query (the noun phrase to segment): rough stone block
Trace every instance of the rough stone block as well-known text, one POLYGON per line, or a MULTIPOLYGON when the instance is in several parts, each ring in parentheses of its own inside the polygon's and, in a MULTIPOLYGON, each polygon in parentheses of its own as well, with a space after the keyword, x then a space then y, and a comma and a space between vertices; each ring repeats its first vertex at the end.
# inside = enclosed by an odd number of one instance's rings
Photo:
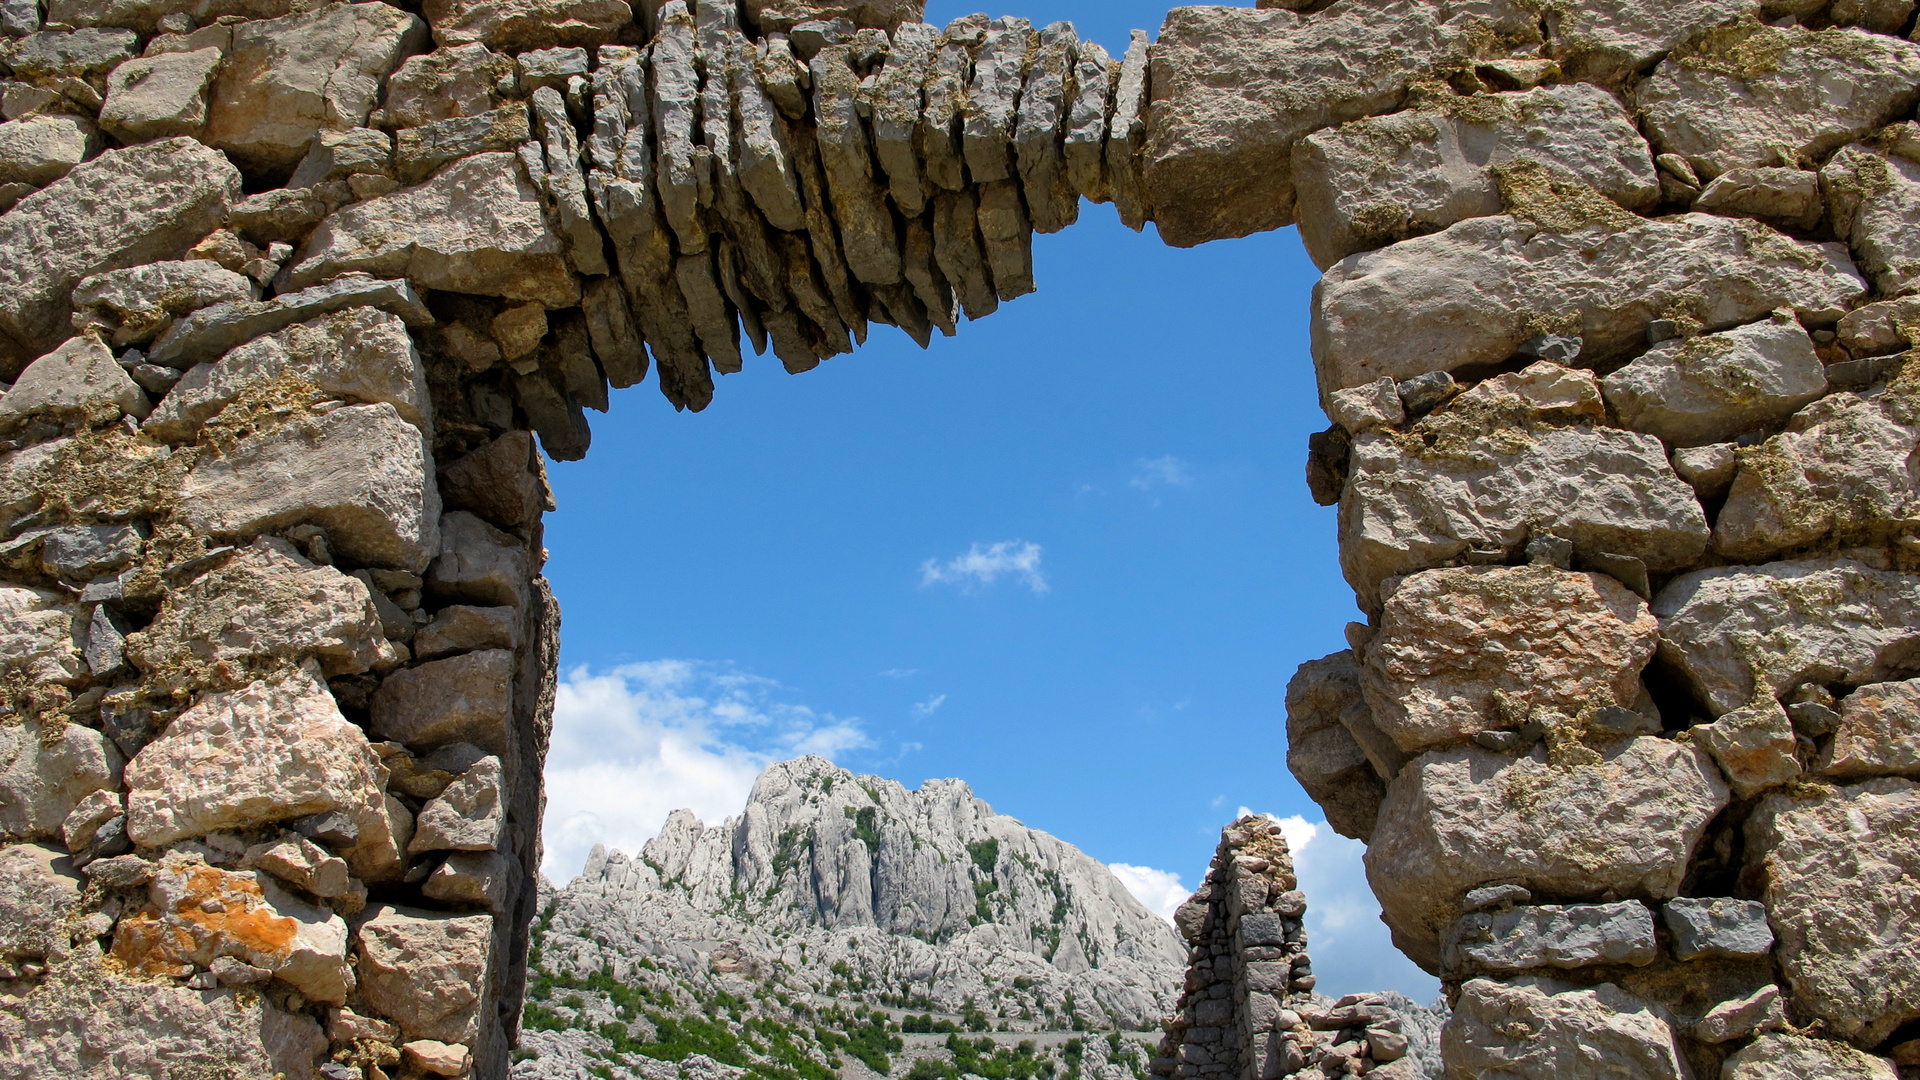
POLYGON ((11 958, 41 958, 66 955, 71 946, 70 921, 84 885, 63 850, 47 845, 23 844, 0 848, 0 956, 11 958))
POLYGON ((486 915, 454 916, 391 905, 373 906, 358 933, 360 991, 374 1008, 397 1023, 408 1038, 429 1038, 451 1043, 471 1044, 477 1038, 484 988, 490 985, 492 918, 486 915))
POLYGON ((98 150, 99 139, 93 125, 83 118, 63 115, 31 115, 0 124, 0 184, 23 184, 40 187, 59 179, 98 150))
POLYGON ((1747 706, 1727 712, 1711 724, 1700 725, 1692 729, 1696 742, 1706 747, 1729 778, 1736 796, 1746 798, 1764 789, 1791 781, 1801 773, 1794 728, 1786 712, 1774 700, 1761 700, 1747 706))
POLYGON ((1663 920, 1673 937, 1675 956, 1682 961, 1716 957, 1754 959, 1767 957, 1774 943, 1773 931, 1768 924, 1766 907, 1758 902, 1724 898, 1674 898, 1662 907, 1663 920))
POLYGON ((106 98, 100 114, 101 126, 123 142, 139 142, 162 138, 199 135, 209 116, 209 92, 224 57, 222 48, 210 47, 190 51, 161 53, 122 63, 108 76, 106 98))
POLYGON ((354 272, 322 284, 295 291, 282 291, 268 300, 235 299, 198 308, 169 328, 155 343, 149 353, 150 362, 182 368, 217 359, 250 340, 351 307, 373 307, 389 313, 416 329, 433 325, 433 317, 420 298, 405 281, 381 280, 354 272))
POLYGON ((1633 1077, 1637 1080, 1686 1080, 1691 1077, 1676 1034, 1657 1008, 1608 982, 1588 988, 1544 978, 1522 977, 1505 982, 1474 978, 1465 983, 1441 1039, 1449 1079, 1498 1075, 1556 1077, 1565 1080, 1600 1080, 1607 1077, 1633 1077))
POLYGON ((1442 966, 1449 972, 1510 972, 1546 967, 1569 969, 1604 964, 1646 966, 1659 957, 1651 910, 1636 900, 1607 904, 1521 907, 1495 912, 1480 912, 1464 915, 1451 927, 1442 942, 1442 966))
POLYGON ((477 607, 466 605, 450 605, 439 612, 431 623, 418 631, 413 642, 413 650, 417 659, 426 660, 483 649, 513 649, 519 646, 520 613, 513 607, 477 607))
POLYGON ((496 89, 502 79, 514 73, 514 58, 493 52, 481 43, 471 42, 408 58, 388 80, 387 95, 382 111, 375 116, 382 126, 405 129, 458 117, 474 117, 494 110, 496 103, 496 89))
POLYGON ((66 820, 81 800, 95 791, 117 789, 124 759, 114 745, 97 732, 78 725, 37 721, 0 726, 0 837, 19 840, 48 839, 59 836, 66 820))
POLYGON ((612 41, 621 28, 635 21, 633 7, 624 0, 429 0, 421 9, 432 26, 434 41, 444 47, 480 42, 495 50, 518 52, 523 50, 559 46, 595 46, 612 41))
POLYGON ((437 599, 486 606, 511 606, 525 610, 531 572, 525 545, 466 511, 453 511, 442 517, 440 554, 429 568, 426 578, 427 591, 437 599))
POLYGON ((1757 219, 1779 227, 1811 232, 1827 213, 1819 174, 1806 169, 1778 167, 1743 167, 1729 170, 1710 182, 1693 203, 1694 210, 1757 219))
POLYGON ((1730 1056, 1723 1065, 1722 1080, 1799 1080, 1818 1076, 1824 1080, 1896 1080, 1900 1073, 1889 1060, 1865 1053, 1841 1043, 1786 1033, 1766 1034, 1730 1056))
POLYGON ((142 417, 150 408, 146 395, 97 338, 85 335, 69 339, 60 347, 32 362, 20 375, 13 388, 0 397, 0 426, 15 425, 36 415, 58 420, 76 420, 87 417, 114 419, 123 413, 142 417))
POLYGON ((1791 318, 1754 323, 1723 333, 1662 342, 1603 380, 1606 399, 1626 427, 1653 434, 1677 448, 1727 442, 1741 435, 1779 425, 1828 390, 1825 368, 1808 333, 1791 318))
POLYGON ((514 653, 504 650, 485 650, 433 661, 392 673, 372 696, 370 730, 378 737, 391 739, 422 750, 459 742, 470 742, 498 755, 507 751, 511 719, 514 653))
POLYGON ((84 638, 84 611, 54 591, 11 585, 0 585, 0 661, 37 683, 73 684, 82 676, 80 641, 84 638))
POLYGON ((1381 773, 1353 732, 1357 728, 1373 736, 1379 736, 1360 688, 1358 670, 1351 651, 1343 651, 1301 666, 1289 683, 1287 694, 1288 769, 1326 814, 1328 822, 1339 834, 1364 840, 1370 837, 1385 790, 1382 777, 1391 775, 1405 758, 1386 738, 1373 738, 1374 753, 1387 755, 1389 768, 1381 773))
POLYGON ((498 757, 488 756, 478 761, 434 799, 425 804, 416 820, 416 829, 409 848, 410 854, 441 850, 473 852, 496 850, 501 846, 506 830, 502 767, 498 757))
POLYGON ((143 344, 168 329, 176 318, 215 304, 253 301, 258 290, 249 279, 210 260, 196 259, 186 261, 170 260, 94 275, 83 279, 73 291, 74 327, 81 332, 96 330, 110 336, 111 343, 117 347, 143 344))
POLYGON ((1920 776, 1920 726, 1914 719, 1920 716, 1920 679, 1863 686, 1846 697, 1839 705, 1839 727, 1813 769, 1824 776, 1848 779, 1879 775, 1920 776))
POLYGON ((533 521, 543 509, 551 509, 545 487, 536 471, 532 437, 525 431, 511 431, 444 468, 440 480, 443 504, 450 510, 469 510, 500 528, 511 528, 533 521))

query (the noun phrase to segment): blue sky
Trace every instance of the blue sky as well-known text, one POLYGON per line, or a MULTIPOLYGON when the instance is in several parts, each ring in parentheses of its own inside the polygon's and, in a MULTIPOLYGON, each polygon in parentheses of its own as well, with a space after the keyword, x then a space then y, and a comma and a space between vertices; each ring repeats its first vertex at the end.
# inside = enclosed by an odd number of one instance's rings
MULTIPOLYGON (((616 394, 611 415, 593 414, 593 448, 585 462, 548 465, 560 509, 547 517, 548 573, 563 607, 563 691, 549 792, 548 873, 565 880, 594 841, 632 849, 676 806, 689 805, 711 822, 738 810, 752 775, 764 762, 808 751, 915 786, 928 777, 960 776, 996 808, 1134 871, 1136 891, 1197 885, 1223 825, 1242 807, 1318 823, 1322 817, 1285 771, 1284 689, 1297 664, 1343 647, 1343 624, 1358 615, 1336 565, 1334 511, 1314 506, 1303 482, 1306 436, 1322 427, 1307 346, 1308 295, 1317 276, 1292 229, 1181 252, 1121 227, 1111 207, 1083 205, 1080 225, 1034 243, 1039 290, 923 352, 896 330, 877 326, 864 349, 792 377, 769 355, 720 380, 712 408, 677 415, 651 383, 616 394)), ((1314 955, 1326 989, 1402 988, 1425 999, 1436 985, 1389 952, 1357 873, 1357 849, 1322 828, 1302 850, 1303 877, 1324 876, 1314 955), (1327 950, 1340 937, 1351 945, 1350 972, 1327 950)), ((1132 26, 1156 29, 1165 9, 1129 1, 1058 0, 1022 8, 1037 24, 1065 17, 1118 55, 1132 26)), ((970 9, 934 2, 928 20, 940 24, 970 9)))

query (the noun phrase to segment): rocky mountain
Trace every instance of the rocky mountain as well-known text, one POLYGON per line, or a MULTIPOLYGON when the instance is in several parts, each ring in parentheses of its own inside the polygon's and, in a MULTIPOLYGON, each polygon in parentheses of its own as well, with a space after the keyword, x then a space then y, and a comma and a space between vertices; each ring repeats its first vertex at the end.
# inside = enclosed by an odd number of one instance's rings
MULTIPOLYGON (((637 857, 596 848, 583 873, 564 888, 543 884, 519 1076, 555 1076, 534 1056, 573 1057, 599 1037, 599 1061, 620 1060, 619 1047, 666 1046, 687 1015, 734 1028, 765 1051, 771 1041, 751 1038, 754 1020, 801 1032, 826 1015, 841 1032, 872 1026, 882 1047, 892 1031, 1140 1031, 1154 1027, 1175 1003, 1186 955, 1171 926, 1145 909, 1106 867, 1065 842, 996 812, 959 780, 930 780, 916 791, 880 777, 858 776, 815 756, 773 765, 758 779, 743 813, 711 828, 679 810, 637 857), (626 1029, 628 1042, 600 1034, 609 1021, 626 1029)), ((811 1060, 837 1056, 829 1045, 800 1056, 811 1060)), ((756 1053, 739 1047, 735 1064, 755 1064, 756 1053)), ((1103 1057, 1121 1055, 1117 1041, 1103 1057)))

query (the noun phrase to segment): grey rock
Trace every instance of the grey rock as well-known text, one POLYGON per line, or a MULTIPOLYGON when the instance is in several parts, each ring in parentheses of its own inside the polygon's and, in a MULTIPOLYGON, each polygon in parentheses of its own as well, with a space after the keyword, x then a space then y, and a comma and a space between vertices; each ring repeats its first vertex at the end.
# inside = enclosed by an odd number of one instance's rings
POLYGON ((1836 326, 1837 339, 1853 356, 1863 358, 1879 357, 1906 350, 1910 345, 1908 327, 1920 324, 1920 297, 1904 297, 1863 306, 1845 315, 1836 326))
POLYGON ((1637 1080, 1684 1080, 1691 1076, 1676 1033, 1657 1007, 1609 982, 1585 988, 1547 978, 1523 977, 1504 982, 1473 978, 1464 984, 1441 1040, 1447 1080, 1467 1080, 1488 1075, 1551 1076, 1574 1080, 1600 1080, 1605 1077, 1633 1077, 1637 1080))
POLYGON ((984 37, 987 19, 969 15, 950 24, 936 43, 932 65, 924 87, 924 107, 920 121, 918 141, 927 180, 935 189, 954 192, 966 189, 965 159, 961 128, 963 110, 971 74, 972 51, 984 37))
POLYGON ((16 78, 43 84, 52 84, 63 78, 98 80, 117 65, 129 59, 138 49, 138 34, 128 29, 87 27, 79 29, 42 30, 0 45, 0 53, 16 78))
POLYGON ((1807 332, 1791 318, 1750 324, 1724 333, 1662 343, 1605 378, 1602 384, 1607 401, 1625 426, 1656 435, 1672 446, 1687 447, 1723 442, 1752 431, 1776 426, 1827 391, 1826 371, 1807 332))
POLYGON ((1668 60, 1634 90, 1633 99, 1658 150, 1683 155, 1706 180, 1739 167, 1794 166, 1817 160, 1906 113, 1920 97, 1920 47, 1896 38, 1842 28, 1814 32, 1798 26, 1774 27, 1753 22, 1732 26, 1703 35, 1668 60), (1820 88, 1835 79, 1845 80, 1849 92, 1829 95, 1820 88))
POLYGON ((1032 227, 1025 211, 1018 183, 1012 179, 985 184, 981 187, 977 221, 979 233, 999 299, 1009 301, 1035 291, 1032 256, 1032 227))
POLYGON ((1912 647, 1913 627, 1920 618, 1920 578, 1843 559, 1817 559, 1695 571, 1673 579, 1651 605, 1661 622, 1661 655, 1680 670, 1715 716, 1741 708, 1762 694, 1774 698, 1805 682, 1862 684, 1885 680, 1912 647))
POLYGON ((557 226, 567 240, 569 259, 579 274, 604 275, 610 272, 604 253, 605 242, 589 208, 581 165, 581 149, 561 94, 550 86, 542 86, 533 92, 532 107, 544 157, 543 187, 552 203, 557 226))
POLYGON ((425 660, 484 649, 513 649, 518 648, 520 619, 517 610, 511 607, 477 607, 466 605, 450 605, 439 612, 433 621, 419 631, 412 644, 415 657, 425 660))
POLYGON ((1462 902, 1462 911, 1471 912, 1529 904, 1532 899, 1532 893, 1522 885, 1502 884, 1474 889, 1468 892, 1462 902))
POLYGON ((444 516, 441 523, 441 551, 425 576, 428 593, 441 600, 490 606, 513 606, 525 611, 531 573, 524 544, 464 511, 453 511, 444 516))
POLYGON ((0 6, 0 32, 10 37, 22 37, 38 31, 42 24, 38 0, 9 0, 0 6))
POLYGON ((207 259, 184 261, 162 261, 90 276, 80 281, 72 295, 75 329, 84 332, 95 329, 109 336, 115 347, 144 344, 170 327, 174 319, 217 303, 253 301, 258 289, 246 278, 207 259))
MULTIPOLYGON (((872 93, 872 132, 875 155, 885 175, 891 197, 905 217, 914 218, 925 212, 930 191, 916 144, 926 100, 925 90, 940 43, 940 30, 923 23, 909 22, 894 32, 884 67, 879 71, 872 93)), ((798 195, 795 188, 793 200, 797 210, 798 195)), ((771 211, 768 218, 780 227, 771 211)), ((743 104, 742 119, 748 116, 743 104)))
POLYGON ((372 906, 358 933, 360 989, 369 1004, 399 1025, 406 1037, 471 1044, 479 1033, 479 1014, 491 1002, 488 988, 493 985, 492 918, 486 915, 455 916, 390 905, 372 906))
POLYGON ((1673 938, 1675 956, 1681 960, 1721 957, 1748 959, 1766 957, 1772 949, 1775 937, 1768 924, 1766 907, 1758 902, 1724 898, 1700 899, 1675 897, 1662 907, 1663 920, 1673 938))
POLYGON ((1115 79, 1113 104, 1105 150, 1108 189, 1123 224, 1137 232, 1142 231, 1150 212, 1145 174, 1146 142, 1148 138, 1150 73, 1150 36, 1144 31, 1134 30, 1115 79))
POLYGON ((1508 359, 1520 344, 1540 331, 1537 312, 1550 311, 1584 342, 1583 361, 1598 364, 1637 352, 1652 321, 1679 307, 1703 330, 1720 330, 1754 321, 1787 306, 1811 324, 1833 321, 1865 294, 1865 284, 1838 245, 1801 244, 1752 221, 1689 213, 1676 218, 1556 231, 1513 217, 1479 218, 1348 260, 1330 269, 1317 290, 1311 335, 1322 395, 1387 376, 1397 379, 1508 359), (1479 281, 1472 320, 1458 319, 1456 282, 1479 281))
POLYGON ((392 673, 372 696, 370 729, 377 737, 391 739, 422 750, 459 742, 470 742, 496 754, 507 752, 512 711, 514 653, 506 650, 481 650, 427 663, 392 673))
POLYGON ((444 504, 451 510, 469 510, 500 528, 512 528, 534 520, 543 509, 552 509, 543 478, 544 470, 538 466, 530 437, 524 432, 510 432, 444 468, 439 483, 444 504))
POLYGON ((422 894, 432 899, 455 904, 476 905, 497 913, 504 913, 511 886, 517 878, 516 867, 506 856, 494 851, 480 852, 454 852, 431 873, 422 887, 422 894))
POLYGON ((1672 462, 1676 474, 1689 483, 1703 500, 1719 498, 1727 494, 1736 474, 1738 460, 1736 444, 1728 442, 1679 449, 1674 452, 1672 462))
POLYGON ((60 849, 49 845, 25 844, 0 848, 0 938, 0 954, 12 958, 64 957, 71 948, 69 920, 80 897, 81 883, 70 861, 60 849))
POLYGON ((971 190, 962 192, 940 192, 935 197, 932 235, 936 261, 943 275, 951 282, 960 305, 970 319, 980 319, 998 309, 999 300, 981 243, 978 230, 978 205, 971 190))
POLYGON ((851 64, 851 45, 829 46, 812 60, 813 100, 820 153, 848 267, 859 281, 882 286, 902 281, 899 238, 881 186, 874 174, 871 139, 856 103, 861 81, 851 64))
POLYGON ((1073 76, 1074 93, 1068 104, 1062 153, 1067 179, 1076 195, 1095 201, 1110 201, 1110 195, 1104 160, 1108 134, 1108 122, 1120 67, 1099 44, 1082 40, 1077 48, 1073 76))
POLYGON ((0 835, 12 841, 57 838, 66 820, 80 801, 91 793, 117 787, 123 759, 116 748, 96 731, 61 721, 54 722, 31 721, 0 726, 0 797, 0 835))
POLYGON ((138 558, 142 550, 142 538, 135 528, 126 524, 59 527, 46 534, 42 542, 42 568, 50 575, 78 582, 121 569, 138 558))
POLYGON ((38 188, 58 179, 99 150, 99 139, 93 125, 83 118, 63 115, 32 115, 0 124, 0 183, 29 185, 38 188))
MULTIPOLYGON (((1832 718, 1833 740, 1822 751, 1812 771, 1835 778, 1856 778, 1877 775, 1920 776, 1920 734, 1910 720, 1920 702, 1920 679, 1863 686, 1840 702, 1838 715, 1832 718)), ((1800 724, 1796 713, 1796 727, 1804 730, 1810 725, 1800 724)), ((1794 707, 1800 709, 1818 708, 1812 704, 1794 707)))
POLYGON ((976 185, 1008 180, 1015 176, 1011 144, 1016 128, 1022 87, 1034 35, 1029 21, 1012 17, 993 20, 973 58, 973 75, 963 105, 963 149, 969 177, 976 185))
POLYGON ((1038 46, 1031 55, 1025 84, 1022 90, 1013 136, 1017 170, 1035 231, 1054 234, 1077 221, 1079 196, 1065 169, 1063 131, 1072 104, 1067 97, 1078 41, 1071 23, 1059 22, 1048 26, 1038 34, 1038 46))
POLYGON ((73 338, 29 364, 0 401, 0 425, 15 426, 33 417, 72 422, 104 411, 108 419, 123 414, 143 417, 151 408, 145 394, 97 338, 85 335, 73 338))
POLYGON ((83 654, 90 674, 97 679, 109 677, 121 671, 126 663, 124 647, 128 625, 104 603, 96 606, 90 619, 85 649, 83 654))
POLYGON ((79 680, 81 660, 78 642, 84 633, 84 611, 56 592, 21 586, 0 585, 0 658, 36 683, 71 684, 79 680))
POLYGON ((1808 170, 1779 167, 1743 167, 1727 170, 1708 184, 1692 205, 1697 211, 1753 218, 1780 227, 1806 232, 1815 228, 1826 214, 1826 203, 1821 191, 1821 175, 1808 170))
POLYGON ((531 96, 540 86, 564 91, 570 78, 574 76, 586 76, 589 71, 587 50, 579 47, 555 47, 527 51, 512 57, 517 72, 520 94, 531 96))
POLYGON ((1337 391, 1328 397, 1328 416, 1352 435, 1379 428, 1396 428, 1407 421, 1407 413, 1398 388, 1392 379, 1384 377, 1366 386, 1337 391))
POLYGON ((507 824, 503 794, 503 773, 500 759, 488 755, 476 762, 438 796, 425 804, 416 819, 415 831, 408 850, 413 855, 431 851, 446 850, 472 852, 498 850, 504 842, 507 824))
MULTIPOLYGON (((1365 840, 1370 836, 1386 789, 1365 751, 1344 721, 1349 714, 1356 714, 1355 723, 1371 729, 1372 720, 1360 689, 1358 672, 1351 651, 1343 651, 1301 666, 1289 683, 1287 698, 1287 763, 1289 771, 1327 815, 1327 821, 1339 834, 1365 840)), ((1386 741, 1385 751, 1400 759, 1397 747, 1386 741)))
POLYGON ((353 197, 345 183, 329 183, 306 189, 273 189, 245 199, 234 205, 229 216, 230 225, 251 242, 262 244, 284 242, 296 244, 303 240, 325 216, 353 197))
POLYGON ((494 52, 478 42, 470 42, 407 58, 389 78, 384 106, 374 117, 383 126, 406 129, 454 118, 479 116, 493 110, 497 104, 496 87, 514 72, 514 59, 494 52))
POLYGON ((1707 1044, 1721 1044, 1735 1039, 1748 1037, 1763 1031, 1777 1030, 1785 1026, 1787 1021, 1780 991, 1777 986, 1769 984, 1747 996, 1714 1005, 1694 1026, 1690 1033, 1696 1039, 1707 1044))
POLYGON ((1707 29, 1761 13, 1759 0, 1703 0, 1683 5, 1640 3, 1552 8, 1543 14, 1550 43, 1549 51, 1569 79, 1616 85, 1647 68, 1707 29))
POLYGON ((1479 912, 1463 915, 1449 930, 1441 945, 1442 965, 1449 973, 1518 971, 1546 967, 1569 969, 1604 964, 1624 964, 1643 967, 1658 959, 1652 913, 1643 903, 1631 900, 1607 904, 1519 907, 1493 913, 1479 912))
POLYGON ((670 0, 658 11, 659 29, 649 50, 653 132, 658 157, 657 198, 668 224, 686 253, 705 250, 706 233, 698 219, 697 110, 700 86, 694 64, 694 20, 683 0, 670 0))
POLYGON ((1722 1080, 1796 1080, 1803 1077, 1820 1077, 1832 1080, 1896 1080, 1899 1072, 1889 1060, 1864 1053, 1845 1044, 1787 1033, 1765 1034, 1730 1056, 1723 1065, 1722 1080))
POLYGON ((358 175, 391 177, 393 167, 393 137, 386 131, 365 127, 356 127, 341 131, 321 131, 314 138, 286 185, 292 188, 309 188, 322 183, 347 181, 358 175))
POLYGON ((1849 244, 1861 269, 1875 283, 1881 296, 1899 296, 1920 290, 1920 228, 1914 223, 1920 214, 1920 163, 1861 146, 1847 146, 1835 154, 1820 171, 1820 183, 1827 195, 1835 234, 1849 244))
POLYGON ((1747 706, 1727 712, 1712 723, 1692 728, 1696 742, 1706 747, 1727 775, 1737 796, 1744 799, 1766 788, 1793 781, 1801 771, 1794 729, 1787 714, 1775 701, 1761 700, 1747 706))
POLYGON ((1585 183, 1628 210, 1646 210, 1658 201, 1659 188, 1650 151, 1617 99, 1599 87, 1579 84, 1465 99, 1442 99, 1436 106, 1351 122, 1301 138, 1292 152, 1292 169, 1302 238, 1315 262, 1324 269, 1350 254, 1441 229, 1465 219, 1506 213, 1498 169, 1519 156, 1544 165, 1555 175, 1585 183))
POLYGON ((152 363, 184 368, 215 359, 251 340, 352 307, 373 307, 398 317, 410 327, 423 328, 433 324, 433 316, 406 281, 382 280, 359 274, 348 274, 326 283, 294 291, 283 291, 268 300, 219 302, 194 311, 167 330, 148 352, 152 363))
POLYGON ((798 23, 824 20, 843 21, 852 26, 890 30, 922 17, 925 5, 921 0, 746 0, 742 6, 748 19, 764 31, 797 31, 798 23))

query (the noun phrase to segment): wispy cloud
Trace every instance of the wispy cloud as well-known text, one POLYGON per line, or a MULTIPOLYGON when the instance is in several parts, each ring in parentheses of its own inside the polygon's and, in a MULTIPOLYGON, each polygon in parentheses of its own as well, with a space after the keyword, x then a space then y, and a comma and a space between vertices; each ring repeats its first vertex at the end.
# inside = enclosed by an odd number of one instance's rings
POLYGON ((1003 576, 1020 579, 1034 594, 1044 594, 1049 587, 1041 570, 1042 547, 1037 544, 1019 541, 1003 541, 984 548, 978 543, 971 545, 968 551, 943 563, 936 559, 929 559, 921 565, 922 588, 938 584, 954 584, 966 589, 992 585, 1003 576))
POLYGON ((1192 891, 1183 885, 1179 874, 1148 867, 1114 862, 1108 867, 1134 897, 1155 914, 1170 922, 1176 909, 1190 897, 1192 891))
POLYGON ((771 762, 808 753, 830 757, 871 745, 858 719, 843 719, 779 700, 779 684, 716 664, 665 660, 624 666, 598 674, 583 666, 572 669, 558 687, 552 742, 547 761, 543 872, 560 883, 578 873, 592 847, 599 842, 633 854, 657 832, 670 812, 685 807, 708 823, 741 812, 756 777, 771 762))
POLYGON ((912 708, 912 715, 914 719, 919 720, 925 719, 937 712, 947 699, 947 694, 940 694, 926 701, 915 704, 912 708))
POLYGON ((880 673, 881 677, 893 679, 903 679, 911 677, 919 673, 919 669, 908 668, 904 669, 898 668, 884 670, 880 673))
POLYGON ((1157 458, 1137 460, 1129 483, 1138 490, 1150 491, 1157 487, 1175 487, 1186 488, 1192 486, 1192 478, 1187 463, 1171 454, 1157 458))

